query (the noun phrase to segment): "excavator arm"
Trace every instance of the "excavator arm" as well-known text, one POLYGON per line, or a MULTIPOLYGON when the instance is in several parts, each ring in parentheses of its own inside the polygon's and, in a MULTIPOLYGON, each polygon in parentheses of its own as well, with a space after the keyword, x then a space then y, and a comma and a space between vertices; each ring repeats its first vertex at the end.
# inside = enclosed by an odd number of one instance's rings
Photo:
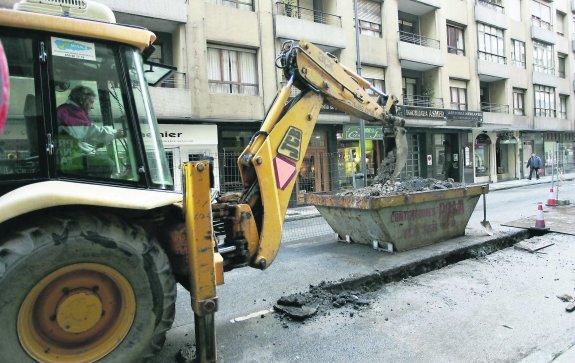
POLYGON ((396 178, 406 163, 407 145, 403 119, 395 116, 396 99, 374 88, 364 79, 340 63, 336 57, 305 41, 295 42, 289 41, 284 43, 275 64, 283 70, 288 82, 278 93, 259 130, 253 137, 238 160, 240 175, 245 191, 239 195, 222 197, 219 203, 213 205, 214 217, 221 216, 227 232, 224 243, 220 245, 226 270, 248 264, 253 267, 265 269, 272 263, 277 254, 282 234, 282 227, 291 194, 322 105, 326 103, 346 113, 368 121, 381 123, 385 135, 393 135, 386 140, 392 145, 391 152, 395 161, 391 178, 396 178), (291 91, 294 86, 302 90, 298 96, 290 100, 291 91), (368 88, 380 95, 378 100, 367 93, 368 88))
POLYGON ((259 130, 254 135, 237 161, 244 190, 240 193, 231 193, 218 197, 215 203, 209 205, 209 181, 206 177, 207 162, 195 162, 184 165, 187 250, 183 252, 188 258, 191 297, 195 320, 197 356, 199 362, 216 362, 216 343, 214 317, 217 307, 216 285, 223 282, 223 270, 246 266, 264 269, 270 266, 278 252, 282 235, 282 227, 292 190, 322 106, 326 103, 348 114, 373 122, 381 123, 385 135, 391 135, 395 165, 391 178, 398 176, 406 160, 407 146, 403 119, 395 116, 396 99, 374 88, 363 78, 339 63, 337 58, 304 41, 297 43, 289 41, 284 44, 276 62, 283 70, 288 82, 278 93, 259 130), (294 86, 302 91, 297 97, 290 99, 291 91, 294 86), (378 101, 367 93, 366 89, 371 89, 381 96, 378 101))

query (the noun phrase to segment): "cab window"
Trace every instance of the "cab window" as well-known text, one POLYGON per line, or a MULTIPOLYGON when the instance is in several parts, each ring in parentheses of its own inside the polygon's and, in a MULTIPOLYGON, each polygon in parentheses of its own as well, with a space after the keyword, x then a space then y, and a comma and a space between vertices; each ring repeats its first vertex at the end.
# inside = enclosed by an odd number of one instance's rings
POLYGON ((37 94, 37 82, 34 76, 35 60, 33 56, 33 39, 7 36, 1 36, 0 39, 3 44, 8 64, 10 76, 9 80, 11 88, 8 112, 4 130, 0 137, 0 179, 24 179, 36 177, 40 174, 39 133, 43 126, 43 117, 40 108, 40 98, 37 94))
POLYGON ((58 173, 65 176, 110 179, 121 181, 140 182, 138 167, 141 163, 134 144, 134 135, 128 122, 128 97, 126 89, 121 83, 119 53, 117 48, 106 44, 55 37, 50 37, 52 89, 53 97, 55 101, 56 137, 56 168, 58 173))

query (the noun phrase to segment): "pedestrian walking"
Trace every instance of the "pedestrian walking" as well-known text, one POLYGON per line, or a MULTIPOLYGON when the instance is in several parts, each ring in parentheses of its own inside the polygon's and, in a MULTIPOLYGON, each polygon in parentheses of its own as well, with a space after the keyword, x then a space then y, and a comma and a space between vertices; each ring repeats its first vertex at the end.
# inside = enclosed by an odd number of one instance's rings
POLYGON ((531 169, 530 170, 528 179, 531 180, 532 178, 533 173, 535 173, 536 177, 536 179, 540 179, 539 170, 542 166, 542 163, 541 158, 534 153, 532 153, 531 156, 527 162, 527 163, 526 167, 531 169))

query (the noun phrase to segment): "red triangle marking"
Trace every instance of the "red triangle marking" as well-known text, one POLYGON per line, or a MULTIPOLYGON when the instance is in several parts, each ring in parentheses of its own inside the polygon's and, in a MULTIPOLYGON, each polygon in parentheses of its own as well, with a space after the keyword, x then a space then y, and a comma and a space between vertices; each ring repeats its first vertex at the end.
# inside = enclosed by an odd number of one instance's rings
POLYGON ((276 184, 279 189, 284 190, 294 177, 296 173, 296 166, 294 162, 279 155, 274 158, 275 175, 276 179, 276 184))

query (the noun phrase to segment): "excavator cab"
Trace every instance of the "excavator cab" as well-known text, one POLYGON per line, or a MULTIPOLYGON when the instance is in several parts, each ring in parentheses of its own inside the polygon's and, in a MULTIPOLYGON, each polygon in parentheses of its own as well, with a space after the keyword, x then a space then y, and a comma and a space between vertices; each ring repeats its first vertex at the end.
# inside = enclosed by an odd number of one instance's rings
POLYGON ((0 137, 0 189, 5 193, 20 185, 46 179, 66 179, 158 189, 173 189, 173 183, 153 112, 144 75, 142 58, 139 51, 127 45, 85 39, 70 35, 53 34, 37 31, 17 31, 5 29, 0 37, 5 49, 7 61, 10 66, 11 99, 4 132, 0 137))

